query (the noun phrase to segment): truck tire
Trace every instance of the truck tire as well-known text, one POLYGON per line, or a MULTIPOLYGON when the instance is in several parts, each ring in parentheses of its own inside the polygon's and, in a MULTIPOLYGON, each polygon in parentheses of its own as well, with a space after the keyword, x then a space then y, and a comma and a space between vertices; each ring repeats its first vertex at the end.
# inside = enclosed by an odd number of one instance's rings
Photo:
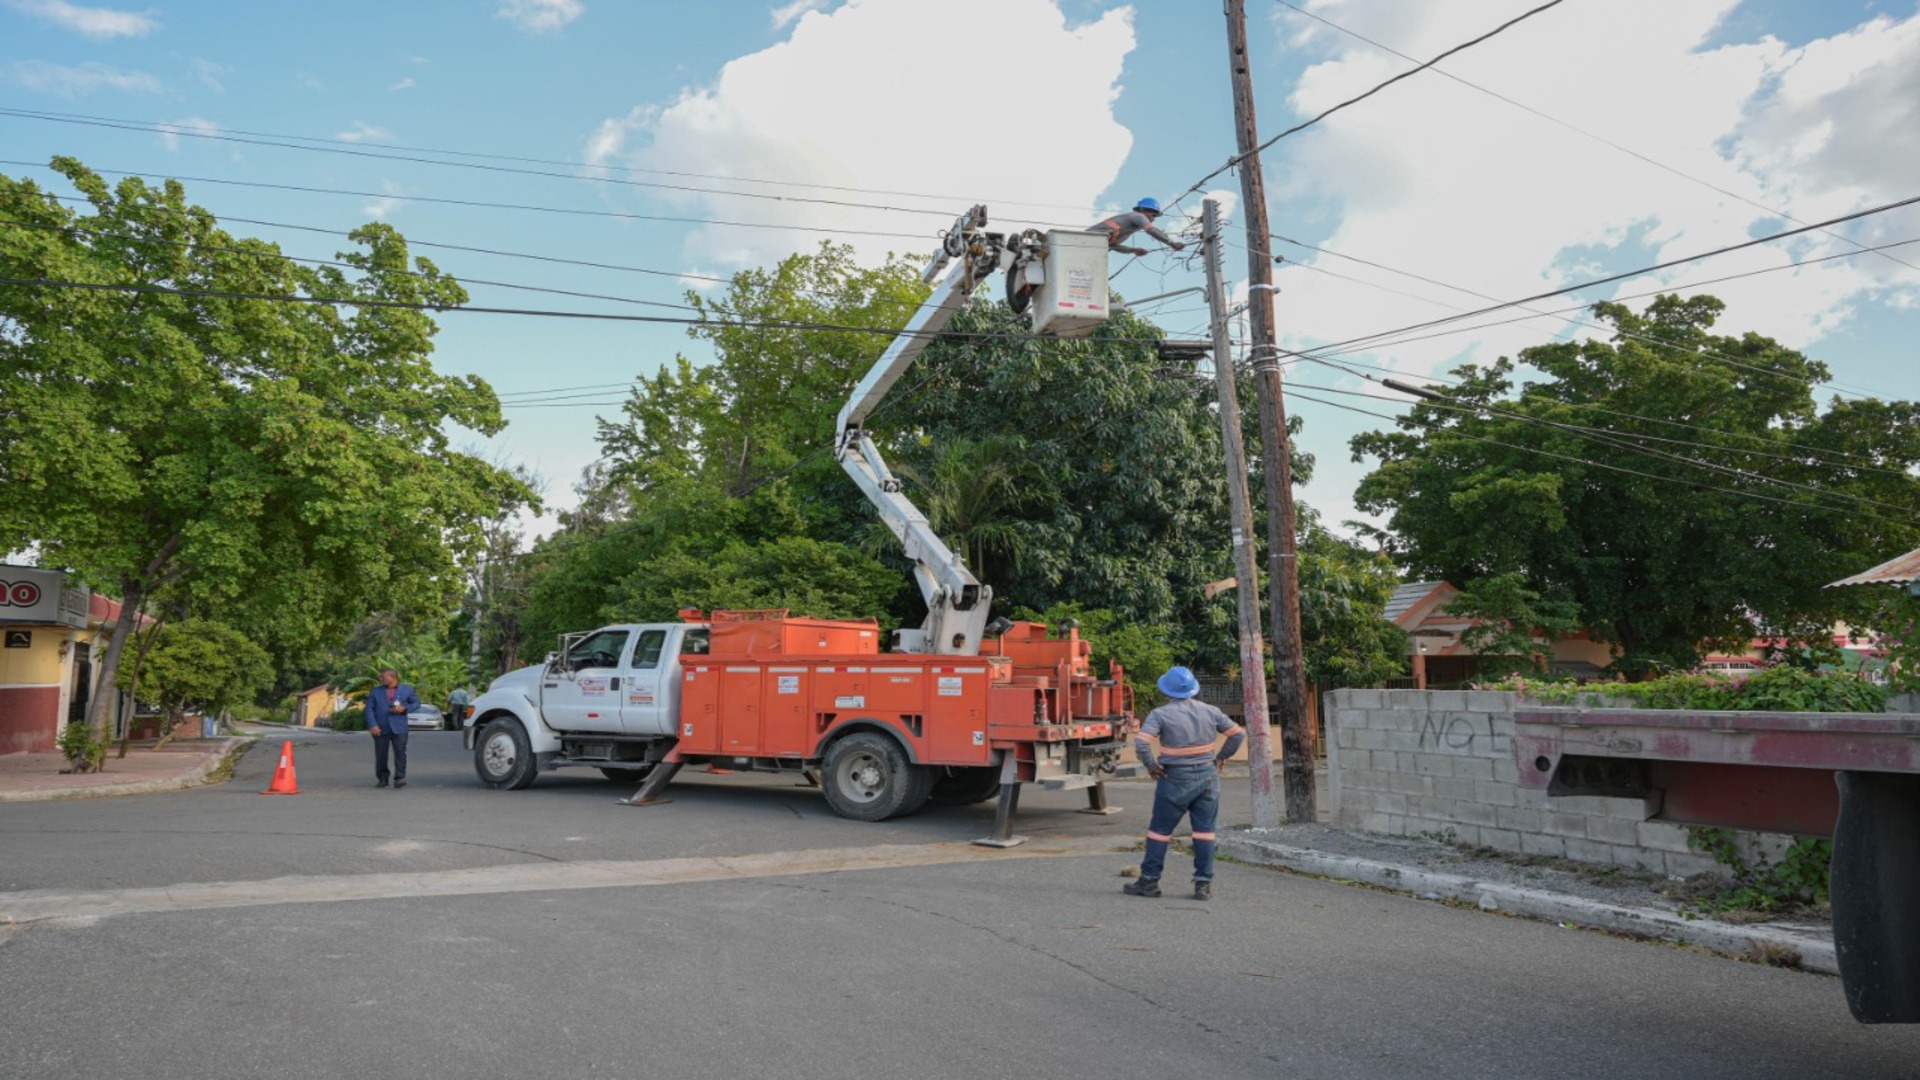
POLYGON ((605 778, 616 783, 637 783, 645 779, 652 770, 653 766, 648 764, 635 768, 600 767, 599 770, 605 778))
POLYGON ((931 792, 932 801, 941 805, 958 806, 971 805, 993 798, 1001 787, 999 766, 979 767, 956 767, 934 770, 935 774, 931 792))
POLYGON ((480 779, 487 787, 500 790, 520 790, 531 784, 537 773, 537 764, 524 730, 516 720, 500 719, 486 724, 475 741, 474 758, 476 771, 480 779))
POLYGON ((926 803, 933 789, 931 771, 911 763, 897 740, 875 732, 858 732, 838 740, 827 751, 821 776, 823 792, 831 809, 841 816, 857 820, 875 822, 912 813, 926 803))

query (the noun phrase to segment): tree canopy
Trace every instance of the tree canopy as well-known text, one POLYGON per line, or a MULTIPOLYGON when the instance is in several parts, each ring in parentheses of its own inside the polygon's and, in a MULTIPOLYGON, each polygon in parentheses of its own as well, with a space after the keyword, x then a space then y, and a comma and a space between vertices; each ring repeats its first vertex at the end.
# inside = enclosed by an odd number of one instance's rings
MULTIPOLYGON (((465 303, 466 292, 426 259, 412 259, 399 232, 378 222, 355 230, 337 265, 303 266, 266 241, 230 236, 172 180, 156 187, 134 177, 111 186, 72 158, 53 163, 85 198, 77 210, 32 182, 0 176, 0 275, 29 283, 0 285, 0 505, 0 549, 37 545, 42 563, 64 567, 138 611, 163 598, 174 613, 215 614, 282 658, 324 644, 372 609, 439 613, 457 592, 452 551, 478 539, 478 524, 504 502, 529 496, 513 476, 451 446, 450 426, 490 434, 503 426, 495 396, 482 379, 440 375, 430 363, 435 325, 427 310, 465 303)), ((110 680, 132 620, 123 618, 102 662, 110 680)), ((104 724, 107 695, 98 695, 94 724, 104 724)))
POLYGON ((1827 367, 1756 333, 1733 336, 1711 332, 1723 305, 1712 297, 1661 296, 1640 313, 1610 302, 1593 307, 1615 336, 1531 347, 1489 366, 1456 368, 1457 385, 1437 387, 1390 431, 1354 437, 1354 456, 1380 459, 1356 492, 1362 510, 1389 515, 1389 551, 1416 575, 1440 577, 1464 585, 1516 571, 1543 601, 1571 601, 1584 625, 1617 648, 1624 666, 1693 665, 1704 646, 1747 644, 1757 633, 1817 638, 1861 601, 1824 584, 1916 545, 1920 499, 1920 408, 1911 402, 1834 397, 1822 408, 1816 396, 1827 367))
MULTIPOLYGON (((553 635, 610 620, 670 618, 679 607, 784 607, 814 615, 876 615, 889 625, 917 624, 925 612, 894 540, 830 454, 835 417, 851 389, 893 340, 869 329, 902 327, 926 293, 915 269, 903 263, 861 268, 844 248, 829 245, 735 277, 717 298, 688 295, 707 317, 689 333, 714 347, 707 364, 685 357, 639 380, 619 418, 601 425, 605 459, 582 478, 579 507, 523 560, 528 581, 521 621, 530 655, 546 649, 553 635)), ((1158 354, 1158 327, 1124 313, 1088 339, 1063 341, 1031 337, 1024 319, 984 296, 954 320, 869 419, 866 428, 929 521, 995 595, 995 610, 1078 618, 1099 655, 1121 657, 1140 676, 1172 660, 1221 671, 1235 659, 1232 600, 1206 597, 1203 585, 1232 574, 1222 460, 1211 378, 1158 354)), ((1400 643, 1379 615, 1393 584, 1385 563, 1327 535, 1315 540, 1320 575, 1306 597, 1309 647, 1326 677, 1369 682, 1400 666, 1400 643)))

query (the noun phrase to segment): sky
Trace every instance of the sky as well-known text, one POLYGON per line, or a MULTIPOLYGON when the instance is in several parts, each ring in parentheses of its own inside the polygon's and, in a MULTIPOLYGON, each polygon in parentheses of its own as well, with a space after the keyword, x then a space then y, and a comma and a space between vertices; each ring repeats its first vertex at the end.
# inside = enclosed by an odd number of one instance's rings
MULTIPOLYGON (((1249 244, 1239 218, 1237 171, 1196 186, 1235 153, 1225 28, 1218 6, 1157 0, 711 0, 698 4, 539 0, 308 5, 0 0, 0 171, 66 189, 45 163, 66 153, 103 172, 177 178, 233 232, 276 240, 290 256, 330 259, 355 225, 389 221, 486 306, 685 317, 686 291, 834 239, 868 260, 931 254, 940 230, 978 201, 1002 224, 1082 227, 1149 194, 1174 205, 1162 228, 1196 228, 1202 197, 1216 195, 1229 215, 1228 276, 1245 279, 1249 244)), ((1345 368, 1290 358, 1288 386, 1377 416, 1293 398, 1318 470, 1303 496, 1330 524, 1356 518, 1351 492, 1372 463, 1350 461, 1347 440, 1405 410, 1404 400, 1362 375, 1432 378, 1539 343, 1593 335, 1578 306, 1660 290, 1709 291, 1727 302, 1722 329, 1771 335, 1832 368, 1823 396, 1912 397, 1910 343, 1920 339, 1920 246, 1861 250, 1920 238, 1920 210, 1910 208, 1409 335, 1385 332, 1685 257, 1920 194, 1920 16, 1915 0, 1565 0, 1276 144, 1263 154, 1282 347, 1337 355, 1345 368)), ((501 393, 510 425, 498 438, 462 437, 476 451, 538 471, 551 507, 569 506, 580 470, 596 459, 595 416, 617 416, 622 384, 705 349, 677 325, 450 313, 442 317, 436 367, 484 376, 501 393)), ((1541 0, 1248 0, 1249 50, 1260 131, 1268 138, 1537 6, 1541 0)), ((1191 249, 1111 261, 1118 292, 1140 298, 1197 287, 1202 270, 1191 249)), ((1140 309, 1177 338, 1206 335, 1205 304, 1191 292, 1140 309)))

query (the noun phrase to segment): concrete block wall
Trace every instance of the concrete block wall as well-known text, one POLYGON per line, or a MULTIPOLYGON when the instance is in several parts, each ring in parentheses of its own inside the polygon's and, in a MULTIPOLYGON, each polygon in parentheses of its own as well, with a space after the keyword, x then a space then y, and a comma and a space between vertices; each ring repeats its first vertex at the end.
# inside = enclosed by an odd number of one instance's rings
POLYGON ((1656 808, 1647 800, 1588 797, 1547 798, 1544 792, 1520 787, 1512 750, 1514 694, 1491 691, 1400 691, 1352 689, 1334 692, 1328 716, 1329 794, 1333 825, 1399 835, 1452 833, 1459 841, 1507 851, 1553 856, 1682 876, 1717 870, 1714 860, 1689 850, 1685 828, 1648 819, 1656 808))

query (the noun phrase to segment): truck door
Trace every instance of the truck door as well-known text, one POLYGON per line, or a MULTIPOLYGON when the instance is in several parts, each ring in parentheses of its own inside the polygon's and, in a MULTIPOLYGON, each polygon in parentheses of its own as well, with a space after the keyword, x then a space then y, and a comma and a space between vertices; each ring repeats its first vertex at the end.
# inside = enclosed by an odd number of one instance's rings
POLYGON ((548 726, 558 730, 618 733, 622 728, 621 691, 614 688, 622 682, 622 664, 632 632, 625 629, 604 629, 584 637, 568 651, 565 670, 548 669, 542 680, 541 710, 548 726))
MULTIPOLYGON (((676 655, 667 651, 671 634, 666 629, 647 629, 639 632, 623 685, 622 717, 624 731, 636 735, 676 735, 679 709, 681 666, 676 655)), ((690 627, 680 631, 676 647, 679 655, 703 655, 707 653, 709 637, 706 628, 690 627)))

